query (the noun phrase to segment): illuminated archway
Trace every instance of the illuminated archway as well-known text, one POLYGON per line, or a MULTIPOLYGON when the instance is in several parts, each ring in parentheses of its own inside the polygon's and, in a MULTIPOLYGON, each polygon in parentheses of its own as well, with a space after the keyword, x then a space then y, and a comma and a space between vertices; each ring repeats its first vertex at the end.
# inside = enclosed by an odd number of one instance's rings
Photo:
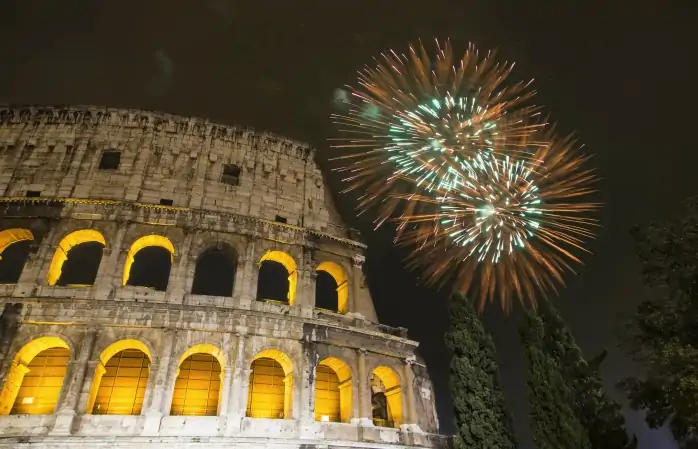
MULTIPOLYGON (((129 285, 151 287, 161 290, 165 289, 174 258, 175 250, 171 241, 167 237, 152 234, 142 237, 135 241, 131 246, 127 255, 124 267, 123 281, 123 285, 129 285), (138 253, 145 249, 155 247, 166 251, 169 257, 164 258, 169 260, 169 264, 151 278, 147 279, 132 279, 132 270, 139 267, 136 262, 144 264, 144 272, 150 271, 153 267, 147 267, 149 260, 136 260, 138 253)), ((153 258, 157 258, 158 254, 155 253, 153 258)))
POLYGON ((131 339, 116 341, 106 348, 99 356, 100 364, 96 367, 88 401, 87 413, 96 414, 140 415, 149 375, 151 355, 146 345, 137 340, 131 339))
POLYGON ((402 391, 399 378, 394 370, 386 366, 379 366, 373 370, 371 378, 372 403, 373 407, 373 420, 375 425, 383 427, 399 427, 402 422, 402 391))
POLYGON ((55 411, 67 369, 67 365, 70 358, 70 349, 66 342, 56 336, 45 336, 31 341, 21 348, 12 361, 0 398, 0 415, 17 414, 51 414, 55 411))
POLYGON ((352 382, 351 371, 347 364, 338 358, 330 357, 320 362, 316 368, 315 385, 315 417, 316 421, 324 421, 349 423, 352 417, 352 382))
POLYGON ((246 415, 253 418, 292 419, 292 402, 294 381, 293 374, 293 364, 290 358, 284 353, 275 349, 267 349, 257 354, 252 362, 251 367, 246 415))
POLYGON ((287 253, 280 251, 268 251, 260 260, 259 267, 258 290, 258 299, 271 299, 260 296, 260 286, 264 286, 266 282, 274 283, 279 281, 271 278, 267 280, 263 270, 266 270, 265 263, 271 262, 282 265, 285 269, 287 273, 288 290, 286 296, 289 305, 293 306, 295 302, 297 283, 297 265, 294 259, 287 253))
MULTIPOLYGON (((49 269, 48 280, 49 285, 57 285, 63 274, 63 269, 71 250, 79 245, 94 243, 98 245, 100 252, 99 254, 101 262, 101 248, 106 246, 106 241, 101 233, 93 229, 84 229, 70 233, 61 240, 55 252, 49 269)), ((99 266, 99 262, 94 267, 94 263, 90 266, 86 267, 80 267, 84 274, 85 278, 90 278, 93 280, 87 284, 93 284, 99 266)), ((89 259, 94 262, 92 258, 89 259)))
POLYGON ((189 348, 179 359, 178 371, 175 383, 170 414, 180 416, 217 416, 220 397, 222 390, 221 385, 224 376, 223 369, 225 365, 225 358, 222 351, 214 345, 208 344, 199 344, 189 348))
POLYGON ((339 264, 329 261, 325 261, 320 264, 316 270, 320 276, 320 272, 327 273, 334 280, 334 284, 330 286, 334 289, 336 297, 336 308, 333 308, 335 299, 327 297, 329 292, 325 292, 323 287, 327 288, 322 283, 322 277, 317 280, 321 282, 316 282, 316 307, 325 308, 342 313, 348 313, 348 293, 349 289, 348 279, 344 270, 339 264))
POLYGON ((233 292, 234 282, 236 271, 237 258, 234 249, 228 245, 222 245, 208 248, 200 254, 196 261, 193 283, 191 292, 198 295, 221 296, 231 297, 233 292))
POLYGON ((14 228, 0 231, 0 283, 7 284, 14 284, 18 281, 29 255, 29 244, 34 238, 33 234, 28 229, 14 228), (15 245, 21 242, 27 242, 22 245, 15 245))

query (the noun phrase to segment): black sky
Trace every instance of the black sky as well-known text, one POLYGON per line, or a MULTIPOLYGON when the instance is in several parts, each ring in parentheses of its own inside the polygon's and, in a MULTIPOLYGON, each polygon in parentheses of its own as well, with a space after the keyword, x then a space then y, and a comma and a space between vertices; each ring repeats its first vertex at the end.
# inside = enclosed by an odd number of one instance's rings
MULTIPOLYGON (((354 78, 354 72, 385 48, 401 49, 414 38, 451 37, 458 49, 472 41, 482 48, 499 48, 501 57, 517 62, 516 75, 535 78, 540 100, 566 130, 575 130, 593 153, 603 177, 603 228, 579 277, 569 278, 569 287, 556 302, 588 356, 607 348, 612 352, 602 371, 609 385, 634 370, 616 348, 618 320, 648 294, 641 287, 628 230, 630 226, 672 213, 679 201, 695 193, 697 152, 694 140, 698 43, 697 3, 690 0, 637 1, 517 0, 445 0, 265 1, 204 0, 72 1, 1 0, 0 5, 0 102, 31 103, 91 104, 148 109, 205 117, 225 123, 247 125, 306 141, 320 149, 319 162, 325 165, 333 91, 354 78)), ((437 404, 445 431, 451 430, 447 381, 447 355, 441 341, 446 324, 445 301, 441 294, 415 287, 401 267, 401 255, 390 249, 389 235, 364 233, 370 245, 367 266, 370 284, 381 321, 410 328, 410 336, 420 341, 437 389, 437 404)), ((513 408, 522 448, 532 448, 527 428, 524 360, 518 346, 518 318, 490 310, 484 318, 497 343, 505 390, 513 408)), ((642 436, 640 449, 672 448, 664 432, 648 432, 637 414, 632 414, 631 427, 642 436)), ((367 224, 355 221, 350 207, 338 200, 346 222, 365 230, 367 224)))

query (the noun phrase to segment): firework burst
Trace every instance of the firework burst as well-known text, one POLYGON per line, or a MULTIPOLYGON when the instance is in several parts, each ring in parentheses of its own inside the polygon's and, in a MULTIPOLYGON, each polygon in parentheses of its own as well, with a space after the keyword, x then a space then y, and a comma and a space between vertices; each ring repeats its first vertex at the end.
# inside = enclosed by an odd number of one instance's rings
POLYGON ((378 225, 394 216, 399 202, 395 197, 403 194, 428 192, 455 183, 451 176, 459 170, 460 161, 474 158, 481 152, 526 156, 514 145, 543 125, 530 119, 537 114, 537 107, 525 104, 536 93, 529 89, 530 82, 511 83, 508 79, 514 64, 497 64, 493 53, 482 56, 471 45, 460 60, 455 61, 450 43, 440 44, 436 41, 436 58, 431 58, 422 45, 410 47, 408 55, 399 55, 393 51, 383 54, 374 67, 367 68, 359 73, 358 87, 352 89, 347 113, 332 116, 342 135, 332 147, 348 149, 349 153, 335 159, 348 184, 346 191, 359 190, 363 192, 357 208, 362 212, 379 204, 378 225))
POLYGON ((529 148, 529 152, 522 157, 515 155, 500 155, 493 151, 482 151, 471 159, 460 160, 458 167, 451 168, 450 184, 440 186, 435 195, 421 194, 396 195, 396 199, 405 200, 405 214, 395 220, 401 222, 397 240, 399 245, 411 245, 413 249, 409 260, 411 267, 419 267, 426 283, 453 283, 456 291, 476 297, 482 308, 488 301, 499 300, 505 309, 509 308, 515 296, 534 305, 537 294, 547 295, 564 285, 563 275, 564 271, 574 271, 570 262, 581 263, 575 252, 586 251, 584 243, 591 238, 596 221, 588 216, 599 204, 584 201, 592 192, 596 178, 592 170, 585 166, 589 157, 579 153, 572 138, 558 139, 553 129, 538 133, 541 139, 520 138, 520 148, 529 148))

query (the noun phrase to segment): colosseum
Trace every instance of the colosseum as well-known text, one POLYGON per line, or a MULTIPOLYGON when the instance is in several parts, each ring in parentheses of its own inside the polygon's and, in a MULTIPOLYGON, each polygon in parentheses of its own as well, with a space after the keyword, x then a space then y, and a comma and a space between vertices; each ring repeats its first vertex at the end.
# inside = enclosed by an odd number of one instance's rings
POLYGON ((380 325, 362 271, 365 247, 356 232, 343 226, 309 146, 274 135, 193 118, 140 111, 91 107, 0 107, 0 298, 3 308, 0 324, 0 448, 180 448, 198 446, 214 448, 363 448, 446 447, 448 440, 439 435, 432 383, 405 329, 380 325))

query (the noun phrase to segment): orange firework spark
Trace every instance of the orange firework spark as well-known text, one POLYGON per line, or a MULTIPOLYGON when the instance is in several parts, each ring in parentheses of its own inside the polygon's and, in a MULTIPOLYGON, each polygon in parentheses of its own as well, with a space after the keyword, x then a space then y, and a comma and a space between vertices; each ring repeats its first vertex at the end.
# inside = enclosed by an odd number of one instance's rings
POLYGON ((333 159, 341 164, 336 170, 343 173, 348 186, 345 191, 358 190, 363 191, 357 207, 361 213, 373 206, 379 206, 378 225, 395 215, 398 202, 396 195, 431 191, 451 182, 452 168, 459 165, 459 160, 472 158, 480 151, 493 151, 516 155, 519 150, 510 144, 530 135, 541 123, 533 123, 530 119, 537 114, 538 107, 525 104, 536 93, 529 89, 530 82, 510 83, 508 79, 514 64, 497 64, 493 53, 483 56, 471 45, 460 60, 455 60, 450 42, 441 45, 436 41, 436 57, 432 59, 422 45, 411 46, 408 55, 399 55, 393 51, 383 54, 375 67, 368 67, 359 73, 358 88, 350 87, 352 94, 348 112, 331 116, 341 131, 334 148, 348 149, 350 153, 333 159))
POLYGON ((509 309, 515 296, 522 302, 528 301, 534 307, 536 295, 557 292, 557 286, 564 286, 563 272, 574 271, 569 262, 582 263, 574 252, 585 251, 584 242, 594 236, 592 230, 597 221, 588 214, 601 206, 584 199, 594 192, 592 187, 598 178, 586 164, 590 156, 579 153, 572 138, 557 138, 553 129, 537 131, 540 136, 520 139, 520 148, 530 147, 530 154, 523 158, 484 151, 472 159, 462 161, 450 185, 434 195, 413 194, 395 196, 406 202, 405 214, 395 220, 401 223, 397 243, 413 247, 408 264, 419 269, 426 283, 451 284, 460 293, 477 297, 481 308, 488 302, 498 299, 504 309, 509 309))

